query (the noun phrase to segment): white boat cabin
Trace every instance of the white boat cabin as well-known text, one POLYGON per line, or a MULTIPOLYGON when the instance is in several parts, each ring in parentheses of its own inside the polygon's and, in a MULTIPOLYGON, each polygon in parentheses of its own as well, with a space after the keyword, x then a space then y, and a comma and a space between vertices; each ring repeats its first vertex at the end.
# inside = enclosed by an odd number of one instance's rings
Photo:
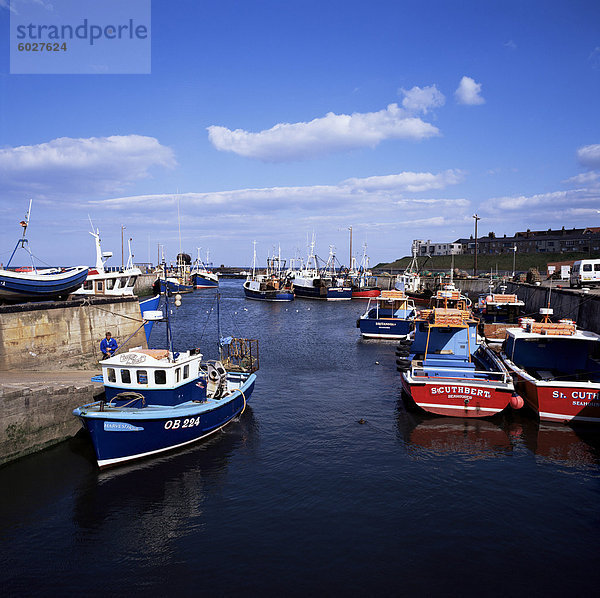
POLYGON ((103 382, 106 387, 121 388, 134 391, 142 389, 153 389, 160 390, 173 389, 198 379, 199 375, 204 374, 201 365, 202 354, 193 350, 179 353, 172 354, 165 349, 147 349, 135 348, 126 353, 121 353, 100 362, 102 367, 103 382))

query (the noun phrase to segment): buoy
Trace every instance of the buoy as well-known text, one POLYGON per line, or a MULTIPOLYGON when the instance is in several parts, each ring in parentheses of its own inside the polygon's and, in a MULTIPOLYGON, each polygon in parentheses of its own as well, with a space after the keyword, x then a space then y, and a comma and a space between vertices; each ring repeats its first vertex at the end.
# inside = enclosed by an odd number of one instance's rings
POLYGON ((516 394, 515 394, 513 395, 512 395, 510 400, 510 404, 513 409, 519 409, 523 407, 524 405, 524 401, 522 397, 516 394))
POLYGON ((358 423, 361 424, 361 425, 366 423, 366 420, 362 418, 358 420, 358 423))
POLYGON ((376 361, 375 364, 378 365, 379 365, 379 361, 376 361))

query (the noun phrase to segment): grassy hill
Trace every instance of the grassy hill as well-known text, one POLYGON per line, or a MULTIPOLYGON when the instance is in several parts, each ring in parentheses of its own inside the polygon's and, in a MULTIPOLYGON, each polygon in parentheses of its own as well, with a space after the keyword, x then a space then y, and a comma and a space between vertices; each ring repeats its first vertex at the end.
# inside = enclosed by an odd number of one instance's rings
MULTIPOLYGON (((600 253, 575 252, 555 253, 516 253, 515 268, 517 272, 525 272, 532 267, 536 267, 541 272, 545 272, 547 263, 569 261, 590 258, 600 259, 600 253)), ((513 252, 499 255, 478 255, 478 273, 484 273, 493 270, 513 272, 513 252)), ((422 256, 418 259, 419 267, 424 271, 450 270, 452 256, 434 256, 428 259, 422 256)), ((472 274, 474 263, 474 255, 455 255, 454 260, 454 267, 472 274)), ((403 270, 409 265, 411 258, 407 256, 388 263, 380 263, 373 267, 379 270, 403 270)))

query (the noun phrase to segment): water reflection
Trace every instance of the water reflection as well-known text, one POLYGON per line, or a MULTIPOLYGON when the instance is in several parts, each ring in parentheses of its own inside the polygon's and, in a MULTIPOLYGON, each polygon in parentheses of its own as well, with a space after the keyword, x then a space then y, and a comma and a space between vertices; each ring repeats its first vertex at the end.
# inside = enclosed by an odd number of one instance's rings
POLYGON ((416 447, 423 448, 438 454, 460 454, 483 458, 509 454, 513 451, 513 446, 506 430, 496 422, 484 419, 431 417, 424 414, 406 411, 403 406, 398 408, 398 430, 409 449, 416 447))
POLYGON ((600 464, 600 436, 592 426, 571 427, 566 425, 540 422, 531 414, 526 412, 520 413, 510 412, 491 419, 451 418, 434 417, 416 410, 407 410, 404 401, 400 400, 397 405, 397 430, 399 437, 409 449, 426 449, 436 454, 459 454, 477 457, 494 457, 508 455, 521 448, 544 460, 568 466, 596 466, 600 464))
POLYGON ((600 438, 596 429, 592 426, 571 427, 560 423, 539 422, 526 414, 521 414, 508 424, 512 440, 522 442, 531 452, 541 459, 564 465, 575 466, 594 466, 600 464, 600 438))
POLYGON ((218 493, 227 481, 229 467, 234 457, 246 453, 253 454, 258 442, 258 424, 249 406, 240 420, 233 422, 218 435, 196 446, 156 458, 100 472, 86 478, 75 492, 73 520, 81 537, 89 539, 91 533, 100 542, 110 542, 112 538, 119 538, 119 552, 126 555, 163 556, 172 549, 170 541, 204 526, 203 505, 210 493, 218 493))

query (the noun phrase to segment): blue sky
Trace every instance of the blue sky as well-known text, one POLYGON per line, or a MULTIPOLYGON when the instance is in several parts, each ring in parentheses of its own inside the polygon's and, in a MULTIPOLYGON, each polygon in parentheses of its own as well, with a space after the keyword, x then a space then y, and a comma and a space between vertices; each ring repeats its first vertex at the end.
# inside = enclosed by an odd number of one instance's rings
MULTIPOLYGON (((164 244, 167 260, 179 252, 178 203, 181 216, 181 247, 189 253, 209 249, 215 264, 250 264, 254 239, 260 261, 279 243, 286 258, 306 251, 306 236, 315 232, 318 254, 325 257, 333 244, 341 262, 348 263, 348 227, 353 226, 355 254, 366 241, 372 264, 408 255, 412 238, 450 241, 473 233, 473 213, 480 214, 479 233, 513 234, 517 230, 600 225, 600 4, 596 1, 363 1, 153 0, 152 5, 152 74, 9 75, 9 4, 0 0, 0 260, 5 263, 20 233, 19 223, 33 198, 29 238, 34 254, 50 264, 91 264, 95 260, 88 215, 100 229, 104 248, 120 258, 121 225, 133 240, 136 261, 156 260, 157 244, 164 244)), ((23 0, 55 10, 62 0, 23 0)))

